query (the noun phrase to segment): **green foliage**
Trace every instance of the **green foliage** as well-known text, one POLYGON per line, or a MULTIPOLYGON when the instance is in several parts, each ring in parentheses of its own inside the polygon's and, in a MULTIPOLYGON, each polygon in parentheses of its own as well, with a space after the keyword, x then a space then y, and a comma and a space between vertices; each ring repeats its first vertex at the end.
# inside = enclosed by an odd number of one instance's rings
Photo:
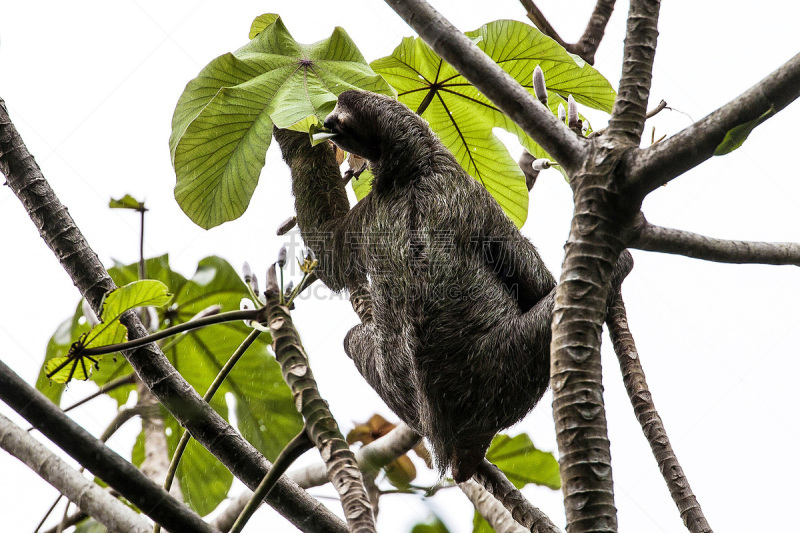
POLYGON ((70 351, 73 341, 88 332, 90 327, 83 314, 82 308, 79 303, 73 316, 60 324, 48 342, 45 355, 44 362, 40 368, 36 384, 36 388, 56 404, 59 405, 65 386, 63 382, 54 381, 46 375, 46 363, 51 360, 65 358, 70 351))
POLYGON ((749 135, 756 127, 775 114, 775 110, 773 106, 758 118, 736 126, 727 132, 724 138, 715 150, 714 155, 717 156, 725 155, 737 149, 742 145, 749 135))
POLYGON ((427 523, 418 523, 412 528, 411 533, 449 533, 448 529, 438 516, 432 521, 427 523))
POLYGON ((91 518, 85 520, 76 526, 74 533, 107 533, 107 528, 100 523, 91 518))
MULTIPOLYGON (((557 459, 550 453, 537 450, 528 435, 523 433, 513 437, 506 435, 496 435, 485 457, 502 470, 511 482, 519 489, 530 483, 545 486, 555 490, 560 488, 560 479, 557 459)), ((492 533, 494 530, 482 516, 476 511, 473 518, 473 533, 492 533)))
POLYGON ((473 533, 494 533, 495 531, 483 516, 476 510, 473 517, 473 533))
MULTIPOLYGON (((273 460, 282 448, 302 427, 302 421, 297 413, 289 390, 282 378, 278 364, 267 350, 271 340, 269 333, 262 333, 239 361, 210 404, 226 420, 231 419, 226 395, 234 405, 239 432, 268 458, 273 460)), ((158 311, 159 330, 182 323, 211 306, 220 306, 222 311, 238 310, 241 299, 249 296, 246 286, 232 267, 219 257, 209 257, 201 260, 192 280, 170 269, 167 255, 146 260, 145 268, 148 276, 169 288, 173 295, 169 305, 158 311)), ((190 384, 202 395, 230 356, 252 330, 241 322, 229 322, 183 333, 164 341, 162 348, 170 361, 190 384)), ((232 481, 231 473, 198 443, 190 442, 179 466, 177 475, 185 498, 201 515, 210 512, 225 498, 232 481)), ((62 325, 50 341, 54 352, 63 349, 89 327, 81 323, 82 312, 79 306, 72 320, 62 325), (72 337, 66 334, 68 323, 72 337)), ((101 385, 133 371, 125 359, 107 357, 91 375, 91 380, 101 385)), ((124 285, 138 280, 138 262, 130 265, 118 265, 108 271, 117 285, 124 285)), ((171 415, 165 414, 169 448, 174 451, 183 430, 171 415)), ((133 463, 140 464, 144 457, 143 438, 141 433, 132 452, 133 463)), ((126 386, 109 393, 120 405, 125 403, 133 386, 126 386)), ((119 309, 119 302, 106 298, 105 309, 119 309)), ((43 383, 36 387, 47 392, 49 384, 43 383)), ((59 397, 51 390, 49 394, 52 399, 59 397)))
POLYGON ((143 280, 133 282, 112 291, 105 296, 102 305, 101 322, 79 336, 77 341, 72 344, 66 356, 58 356, 47 361, 44 368, 45 375, 56 382, 65 383, 72 379, 85 380, 91 375, 93 366, 97 367, 102 356, 90 356, 81 354, 84 348, 106 346, 121 343, 127 340, 127 328, 120 323, 120 318, 126 311, 140 307, 153 306, 161 306, 167 303, 171 296, 163 283, 153 280, 143 280))
POLYGON ((127 209, 139 211, 145 211, 147 210, 144 205, 144 202, 140 202, 133 197, 129 194, 126 194, 125 196, 119 199, 111 199, 109 203, 109 207, 113 209, 127 209))
POLYGON ((355 45, 343 29, 337 27, 328 39, 309 45, 296 43, 278 16, 264 14, 253 22, 252 40, 237 51, 225 54, 213 60, 186 87, 178 102, 173 118, 170 148, 177 179, 175 195, 179 205, 194 222, 207 229, 241 216, 249 203, 264 165, 266 152, 271 141, 273 124, 281 128, 293 126, 307 130, 310 123, 322 120, 334 107, 337 95, 345 90, 357 88, 393 95, 391 87, 369 67, 355 45))
POLYGON ((495 437, 486 455, 487 460, 494 464, 504 472, 508 478, 517 488, 521 488, 530 483, 541 485, 554 489, 559 489, 561 485, 557 459, 550 453, 539 450, 535 447, 527 434, 523 433, 513 437, 501 434, 495 437))
MULTIPOLYGON (((514 222, 521 227, 527 216, 528 197, 523 174, 500 140, 493 134, 492 129, 498 127, 515 134, 526 149, 537 158, 548 157, 526 134, 452 67, 441 59, 421 38, 404 38, 391 55, 371 63, 372 68, 381 75, 397 90, 399 100, 423 116, 468 173, 480 181, 495 198, 514 222)), ((612 109, 615 93, 608 81, 592 67, 570 54, 535 28, 517 21, 502 20, 492 22, 466 34, 490 57, 534 96, 532 74, 537 65, 541 66, 546 79, 551 110, 556 114, 559 103, 565 105, 570 94, 581 104, 608 112, 612 109)), ((353 185, 360 199, 368 191, 368 179, 353 185)))

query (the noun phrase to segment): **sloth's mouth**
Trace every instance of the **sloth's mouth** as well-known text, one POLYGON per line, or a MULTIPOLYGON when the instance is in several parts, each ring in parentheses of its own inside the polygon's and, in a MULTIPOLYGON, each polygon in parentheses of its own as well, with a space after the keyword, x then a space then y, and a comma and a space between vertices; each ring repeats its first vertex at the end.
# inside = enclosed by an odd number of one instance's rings
POLYGON ((309 134, 311 141, 312 146, 315 146, 328 140, 334 138, 338 135, 335 131, 320 125, 312 125, 309 131, 309 134))

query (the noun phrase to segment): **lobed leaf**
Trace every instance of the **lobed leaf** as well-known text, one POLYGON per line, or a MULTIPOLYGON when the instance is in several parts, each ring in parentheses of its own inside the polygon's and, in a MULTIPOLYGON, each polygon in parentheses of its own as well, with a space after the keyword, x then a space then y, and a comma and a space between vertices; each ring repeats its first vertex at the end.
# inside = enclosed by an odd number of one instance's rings
POLYGON ((308 45, 295 42, 279 17, 272 19, 273 15, 263 15, 253 22, 252 41, 238 50, 216 58, 188 83, 178 102, 173 118, 170 148, 177 179, 175 196, 181 208, 195 223, 207 229, 241 216, 247 207, 257 184, 271 138, 273 125, 283 129, 302 123, 304 128, 323 119, 335 106, 336 96, 345 90, 357 88, 393 95, 391 87, 369 67, 355 45, 343 29, 337 27, 328 39, 308 45))
MULTIPOLYGON (((492 130, 498 127, 514 133, 535 158, 548 157, 526 134, 450 65, 444 61, 420 38, 405 38, 390 56, 372 62, 371 66, 397 90, 399 100, 424 117, 468 173, 480 181, 498 201, 506 214, 520 227, 527 217, 528 202, 524 176, 516 163, 492 130)), ((490 57, 533 95, 532 74, 537 65, 541 66, 546 79, 551 110, 556 114, 559 103, 565 103, 571 93, 580 104, 610 112, 616 94, 606 79, 590 66, 574 57, 537 29, 518 21, 501 20, 492 22, 466 34, 490 57)), ((367 185, 358 183, 358 197, 367 185)))

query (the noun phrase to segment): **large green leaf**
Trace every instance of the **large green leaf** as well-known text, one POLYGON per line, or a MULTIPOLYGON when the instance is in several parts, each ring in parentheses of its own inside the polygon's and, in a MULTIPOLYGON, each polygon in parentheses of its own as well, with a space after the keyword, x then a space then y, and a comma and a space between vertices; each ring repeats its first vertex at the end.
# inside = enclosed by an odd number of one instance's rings
POLYGON ((557 459, 550 453, 539 450, 535 447, 527 434, 523 433, 513 437, 502 434, 495 437, 486 455, 487 460, 494 464, 504 472, 508 478, 517 488, 521 488, 530 483, 546 486, 553 489, 557 489, 561 486, 557 459))
POLYGON ((36 384, 36 388, 56 404, 60 405, 61 397, 65 388, 65 383, 56 381, 46 376, 48 362, 55 359, 60 360, 67 357, 72 343, 85 333, 89 331, 90 327, 83 315, 82 306, 79 304, 72 318, 65 320, 48 341, 44 361, 40 369, 36 384))
MULTIPOLYGON (((296 410, 289 390, 282 378, 279 366, 267 349, 271 341, 269 333, 262 333, 240 360, 209 404, 226 419, 231 419, 226 394, 235 402, 235 419, 242 434, 269 459, 273 460, 282 448, 302 427, 302 421, 296 410)), ((192 280, 170 269, 167 255, 145 261, 146 276, 164 283, 173 294, 170 305, 158 310, 159 329, 185 322, 210 306, 220 306, 223 311, 238 310, 241 298, 248 297, 248 291, 236 272, 227 262, 217 257, 202 259, 192 280)), ((251 330, 241 322, 230 322, 185 333, 161 342, 165 353, 175 367, 200 394, 204 393, 222 366, 251 330)), ((232 474, 198 443, 194 442, 187 447, 178 470, 178 479, 186 500, 201 514, 209 513, 225 498, 232 481, 232 474)), ((105 357, 91 377, 99 386, 133 371, 125 359, 105 357)), ((122 286, 138 280, 138 262, 130 265, 117 265, 109 271, 116 284, 122 286)), ((168 441, 172 451, 176 447, 182 428, 172 416, 166 415, 165 424, 169 430, 168 441)), ((109 393, 121 404, 126 401, 131 386, 109 393)), ((133 453, 134 461, 140 463, 143 458, 141 434, 133 453)), ((72 328, 73 340, 81 330, 78 326, 72 328)), ((63 345, 66 335, 58 336, 63 345)), ((75 316, 83 316, 79 307, 75 316)), ((78 324, 80 318, 74 318, 72 323, 78 324)))
MULTIPOLYGON (((498 201, 510 218, 520 227, 527 217, 527 190, 523 174, 504 146, 491 130, 497 126, 512 132, 535 157, 546 157, 545 152, 450 65, 443 61, 421 38, 404 38, 391 55, 371 63, 372 68, 381 75, 397 90, 399 99, 424 117, 468 173, 480 181, 498 201)), ((565 104, 570 93, 580 104, 610 112, 616 94, 605 78, 589 65, 569 54, 556 43, 533 27, 517 21, 502 20, 489 23, 467 34, 478 46, 533 95, 532 75, 537 64, 541 67, 546 78, 551 109, 556 112, 559 103, 565 104)), ((367 183, 359 183, 355 185, 362 193, 367 183)))
POLYGON ((372 71, 355 45, 343 29, 337 27, 328 39, 309 45, 296 43, 279 17, 261 15, 254 23, 253 39, 237 51, 220 56, 207 65, 194 80, 189 82, 179 100, 173 117, 170 148, 177 179, 175 196, 181 208, 195 223, 207 229, 238 217, 245 211, 258 181, 272 134, 273 124, 282 128, 289 127, 308 119, 321 120, 333 109, 337 95, 346 90, 356 88, 393 95, 391 87, 378 75, 372 71))

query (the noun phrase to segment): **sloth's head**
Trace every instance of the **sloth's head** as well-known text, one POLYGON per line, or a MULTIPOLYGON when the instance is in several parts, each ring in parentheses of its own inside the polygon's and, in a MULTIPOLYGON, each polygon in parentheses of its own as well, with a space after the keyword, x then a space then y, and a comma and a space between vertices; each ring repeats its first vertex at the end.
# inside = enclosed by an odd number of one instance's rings
POLYGON ((342 149, 360 156, 374 164, 390 151, 395 152, 399 145, 409 138, 430 131, 426 123, 403 104, 387 96, 359 90, 349 90, 340 94, 335 108, 324 121, 324 126, 336 135, 331 140, 342 149))

